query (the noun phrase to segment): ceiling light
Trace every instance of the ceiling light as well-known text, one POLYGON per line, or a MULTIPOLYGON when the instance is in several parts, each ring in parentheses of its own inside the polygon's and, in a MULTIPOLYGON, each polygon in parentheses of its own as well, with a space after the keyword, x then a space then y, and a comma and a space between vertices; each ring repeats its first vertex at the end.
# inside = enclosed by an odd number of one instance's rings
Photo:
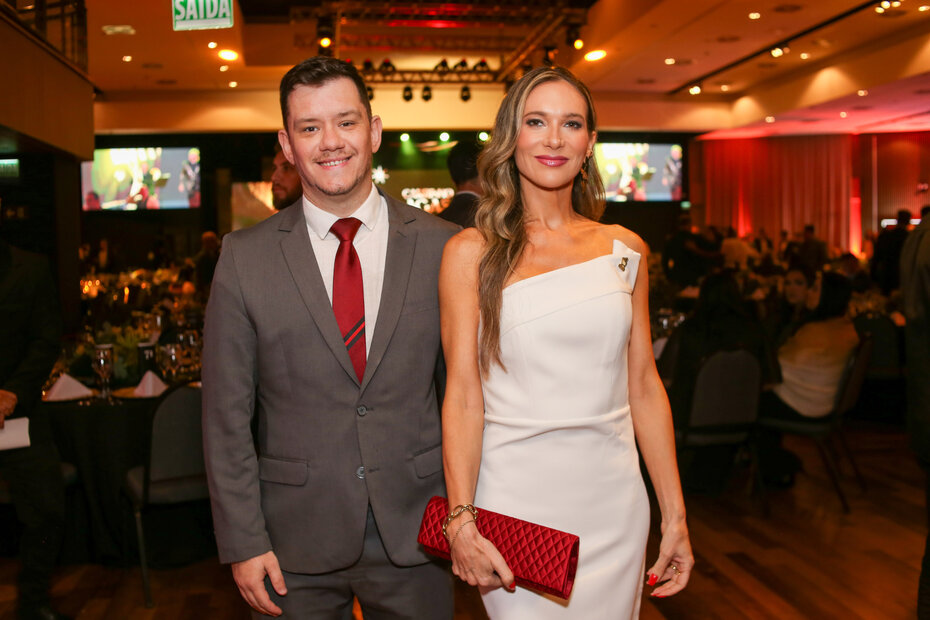
POLYGON ((410 135, 407 133, 402 133, 400 137, 400 141, 402 142, 406 142, 410 140, 410 135))
POLYGON ((839 114, 839 115, 841 118, 845 118, 847 117, 847 113, 845 111, 841 111, 839 114))
POLYGON ((727 84, 723 84, 720 86, 720 90, 723 92, 728 92, 730 88, 731 87, 727 84))
POLYGON ((210 49, 214 49, 218 46, 217 42, 213 41, 212 41, 208 43, 207 46, 210 49))
POLYGON ((584 47, 584 43, 580 35, 580 27, 576 25, 569 27, 566 32, 566 45, 569 45, 580 51, 584 47))
POLYGON ((412 100, 413 94, 412 87, 408 85, 403 87, 402 96, 403 100, 408 102, 412 100))
POLYGON ((800 57, 802 60, 806 60, 810 58, 810 54, 806 52, 802 52, 800 55, 800 57))
POLYGON ((900 7, 901 3, 901 1, 899 0, 892 0, 891 6, 894 8, 900 7))
POLYGON ((135 35, 136 33, 135 29, 130 25, 105 25, 101 27, 105 35, 135 35))
POLYGON ((333 56, 333 50, 331 48, 334 42, 335 31, 332 18, 328 16, 320 16, 317 21, 317 27, 316 34, 318 45, 318 55, 329 56, 333 56))
POLYGON ((774 123, 775 121, 775 117, 773 116, 766 116, 765 118, 765 122, 768 123, 774 123))
POLYGON ((225 72, 229 70, 229 66, 227 65, 221 65, 219 68, 220 72, 225 72))
POLYGON ((126 55, 122 56, 122 61, 126 63, 128 63, 132 61, 132 56, 130 55, 126 55))
POLYGON ((923 12, 930 10, 930 5, 923 5, 918 8, 918 11, 923 12))
POLYGON ((584 55, 584 59, 587 61, 596 61, 604 58, 607 54, 605 50, 592 50, 584 55))
POLYGON ((876 6, 875 8, 875 12, 881 14, 885 12, 885 10, 884 8, 880 6, 876 6))
POLYGON ((478 140, 482 142, 486 142, 489 138, 489 134, 487 132, 483 131, 478 133, 478 140))
POLYGON ((431 100, 432 96, 431 86, 427 85, 422 88, 421 98, 427 102, 431 100))
POLYGON ((857 95, 861 97, 867 96, 868 94, 868 90, 864 89, 861 89, 857 91, 857 95))
POLYGON ((702 89, 700 85, 698 84, 693 84, 688 90, 689 94, 693 95, 697 95, 701 93, 702 89))
POLYGON ((471 95, 470 89, 468 85, 464 85, 461 89, 460 94, 460 99, 464 102, 470 101, 471 95))
POLYGON ((440 141, 445 142, 447 142, 450 138, 450 136, 448 132, 442 132, 439 137, 440 141))
POLYGON ((789 49, 786 45, 773 48, 770 52, 771 56, 775 58, 778 58, 789 52, 789 49))
POLYGON ((582 39, 579 38, 574 40, 573 45, 574 49, 579 50, 580 50, 584 47, 584 43, 582 39))
POLYGON ((761 18, 761 13, 757 12, 749 12, 748 16, 750 20, 757 20, 761 18))
POLYGON ((675 64, 677 59, 669 57, 664 60, 665 64, 670 66, 675 64))
POLYGON ((319 39, 319 46, 325 48, 329 48, 332 44, 332 39, 329 37, 323 37, 319 39))
POLYGON ((230 81, 228 85, 231 88, 235 88, 238 86, 238 82, 234 81, 230 81))
POLYGON ((234 61, 239 57, 238 53, 233 50, 227 49, 223 49, 218 52, 218 56, 222 59, 228 61, 234 61))
POLYGON ((891 8, 892 4, 890 0, 882 0, 884 1, 880 2, 880 7, 884 9, 886 9, 891 8))

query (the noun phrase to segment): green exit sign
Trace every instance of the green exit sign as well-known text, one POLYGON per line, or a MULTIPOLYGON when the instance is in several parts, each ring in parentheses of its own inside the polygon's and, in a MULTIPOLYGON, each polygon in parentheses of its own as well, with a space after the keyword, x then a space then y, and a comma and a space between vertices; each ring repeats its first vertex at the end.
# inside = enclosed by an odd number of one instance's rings
POLYGON ((229 28, 233 27, 233 0, 172 0, 174 31, 180 31, 229 28))

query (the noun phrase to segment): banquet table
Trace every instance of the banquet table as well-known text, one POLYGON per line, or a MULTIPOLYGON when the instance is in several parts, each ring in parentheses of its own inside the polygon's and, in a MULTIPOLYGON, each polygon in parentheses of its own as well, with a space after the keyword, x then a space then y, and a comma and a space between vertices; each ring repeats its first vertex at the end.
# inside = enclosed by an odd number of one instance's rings
MULTIPOLYGON (((137 561, 138 553, 131 507, 121 491, 126 472, 133 467, 145 464, 153 410, 158 400, 154 398, 119 398, 109 401, 92 398, 65 402, 45 402, 40 405, 49 418, 53 436, 63 460, 76 466, 78 473, 78 501, 72 501, 65 543, 66 561, 89 562, 113 565, 128 565, 137 561)), ((205 557, 215 552, 208 504, 201 502, 196 505, 173 506, 145 512, 144 516, 151 566, 179 565, 205 557)))

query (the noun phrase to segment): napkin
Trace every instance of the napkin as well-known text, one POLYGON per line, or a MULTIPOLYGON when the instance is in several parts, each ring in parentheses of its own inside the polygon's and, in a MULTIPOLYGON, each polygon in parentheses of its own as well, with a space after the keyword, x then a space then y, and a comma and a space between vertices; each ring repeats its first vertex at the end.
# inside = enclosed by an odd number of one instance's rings
POLYGON ((14 418, 5 420, 4 426, 0 431, 0 450, 5 450, 30 446, 30 440, 28 428, 29 424, 28 418, 14 418))
POLYGON ((149 369, 143 376, 140 382, 133 392, 135 396, 144 398, 149 397, 155 397, 161 394, 168 386, 153 372, 149 369))
POLYGON ((62 373, 51 389, 46 392, 44 399, 47 401, 60 401, 73 400, 92 396, 93 392, 68 374, 62 373))

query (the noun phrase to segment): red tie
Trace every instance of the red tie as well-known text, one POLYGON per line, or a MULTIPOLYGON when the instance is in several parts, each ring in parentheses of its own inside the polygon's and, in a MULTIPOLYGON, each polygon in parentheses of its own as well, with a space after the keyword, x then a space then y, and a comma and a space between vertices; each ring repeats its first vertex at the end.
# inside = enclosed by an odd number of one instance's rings
POLYGON ((358 256, 353 244, 353 240, 362 222, 355 218, 344 218, 335 222, 330 230, 341 241, 335 257, 332 299, 333 310, 351 360, 360 382, 364 374, 366 361, 365 318, 362 270, 358 256))

